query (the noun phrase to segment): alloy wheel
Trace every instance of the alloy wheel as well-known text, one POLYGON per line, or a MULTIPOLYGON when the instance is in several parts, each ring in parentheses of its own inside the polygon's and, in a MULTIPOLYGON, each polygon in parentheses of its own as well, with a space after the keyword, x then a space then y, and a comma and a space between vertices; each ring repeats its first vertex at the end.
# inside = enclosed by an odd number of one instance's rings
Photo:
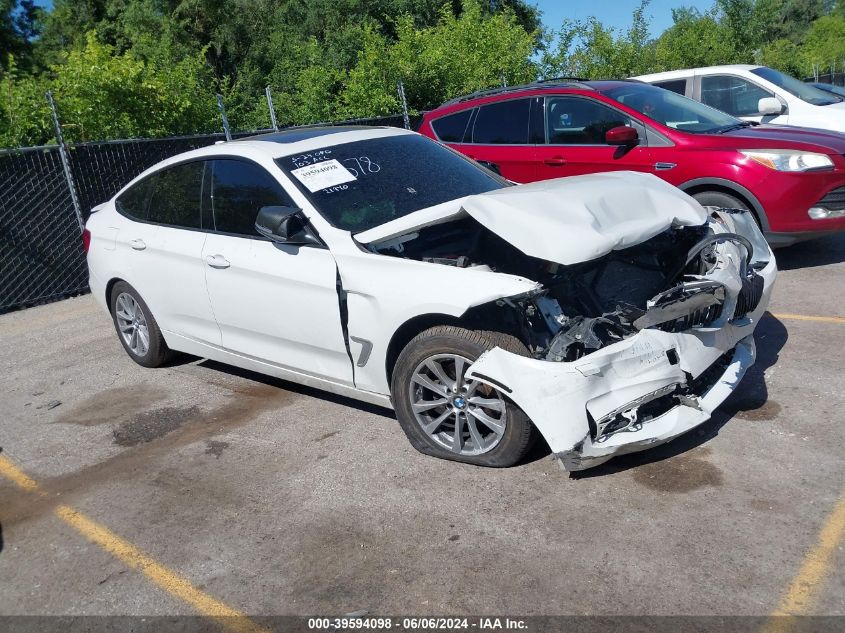
POLYGON ((507 416, 506 402, 498 390, 474 379, 466 380, 465 373, 471 362, 468 358, 454 354, 438 354, 426 358, 414 370, 409 387, 410 402, 416 420, 425 434, 438 445, 454 453, 464 455, 480 455, 493 450, 501 441, 507 426, 507 416))
POLYGON ((149 349, 149 333, 145 315, 138 301, 130 293, 121 293, 117 298, 115 304, 115 316, 121 336, 129 349, 137 356, 142 357, 146 355, 149 349))

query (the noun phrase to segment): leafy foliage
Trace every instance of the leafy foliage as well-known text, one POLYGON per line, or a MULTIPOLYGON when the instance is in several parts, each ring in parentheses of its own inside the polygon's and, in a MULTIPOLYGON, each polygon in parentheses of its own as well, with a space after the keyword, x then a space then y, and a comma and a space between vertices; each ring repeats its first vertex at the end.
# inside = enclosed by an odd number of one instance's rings
POLYGON ((845 68, 845 0, 716 0, 707 12, 685 7, 673 11, 673 24, 655 38, 650 35, 649 0, 642 0, 632 13, 629 28, 611 28, 596 20, 566 21, 553 31, 541 26, 539 11, 527 0, 187 0, 54 0, 51 11, 40 10, 31 0, 3 0, 0 39, 0 142, 3 146, 37 144, 51 140, 53 133, 44 91, 53 90, 69 140, 179 134, 221 129, 214 94, 223 93, 231 125, 241 131, 269 126, 263 87, 271 85, 278 120, 283 125, 382 115, 398 111, 397 81, 402 80, 411 110, 424 110, 461 93, 552 76, 621 77, 655 71, 729 63, 763 63, 801 77, 811 74, 814 66, 845 68))

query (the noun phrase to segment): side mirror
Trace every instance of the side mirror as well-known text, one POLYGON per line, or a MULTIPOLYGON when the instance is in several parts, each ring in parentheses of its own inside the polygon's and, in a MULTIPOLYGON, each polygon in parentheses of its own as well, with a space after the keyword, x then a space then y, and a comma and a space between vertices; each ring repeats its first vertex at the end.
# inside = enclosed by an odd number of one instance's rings
POLYGON ((632 146, 639 143, 639 138, 637 130, 630 126, 617 126, 607 131, 605 135, 605 142, 609 145, 632 146))
POLYGON ((773 115, 778 115, 782 113, 784 109, 783 105, 776 97, 765 97, 758 100, 758 111, 762 116, 773 115))
POLYGON ((319 246, 324 246, 300 208, 281 206, 267 206, 261 208, 256 220, 255 229, 261 235, 275 242, 293 245, 304 245, 309 244, 319 246))

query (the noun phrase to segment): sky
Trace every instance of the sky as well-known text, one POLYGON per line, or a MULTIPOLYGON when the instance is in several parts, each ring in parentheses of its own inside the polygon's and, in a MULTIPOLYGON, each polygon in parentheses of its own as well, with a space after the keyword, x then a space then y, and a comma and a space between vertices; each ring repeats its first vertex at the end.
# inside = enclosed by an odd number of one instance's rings
MULTIPOLYGON (((633 12, 640 4, 639 0, 598 0, 598 2, 584 2, 584 0, 532 0, 528 0, 542 11, 542 20, 544 25, 553 31, 559 28, 564 19, 582 20, 595 15, 604 25, 626 30, 630 25, 633 12)), ((651 35, 655 37, 672 24, 672 9, 684 6, 694 7, 703 12, 713 7, 714 0, 652 0, 646 11, 646 15, 651 17, 651 35)))
MULTIPOLYGON (((540 8, 544 25, 553 31, 557 30, 565 19, 581 20, 594 16, 607 26, 625 29, 630 26, 632 13, 639 4, 639 0, 600 0, 592 3, 581 0, 528 0, 529 4, 534 4, 540 8)), ((713 6, 715 0, 652 0, 646 12, 651 18, 651 35, 655 37, 672 24, 672 9, 683 6, 693 6, 703 12, 713 6)), ((37 5, 48 8, 52 7, 52 0, 35 0, 37 5)))

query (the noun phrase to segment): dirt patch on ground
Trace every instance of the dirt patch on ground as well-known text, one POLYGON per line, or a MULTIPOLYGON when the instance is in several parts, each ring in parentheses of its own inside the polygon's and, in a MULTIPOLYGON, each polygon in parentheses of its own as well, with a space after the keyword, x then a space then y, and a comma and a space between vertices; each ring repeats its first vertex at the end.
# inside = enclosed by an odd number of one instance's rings
POLYGON ((722 485, 723 477, 720 469, 705 459, 709 454, 709 449, 705 448, 691 451, 663 460, 642 465, 632 471, 634 481, 646 487, 663 492, 683 493, 709 486, 717 487, 722 485))
POLYGON ((765 421, 775 419, 781 411, 781 405, 773 400, 767 400, 761 404, 740 402, 734 416, 743 420, 758 421, 765 421))
POLYGON ((168 395, 164 390, 142 384, 128 387, 119 387, 105 390, 87 398, 60 415, 55 422, 85 426, 94 426, 114 422, 132 415, 148 411, 151 406, 166 399, 168 395))
POLYGON ((141 413, 137 415, 132 419, 121 425, 113 431, 114 443, 123 446, 134 446, 143 442, 148 442, 164 436, 180 427, 187 421, 198 416, 200 412, 199 406, 189 407, 164 407, 141 413))
POLYGON ((46 494, 39 498, 16 490, 15 501, 3 507, 3 524, 8 525, 52 511, 59 498, 64 503, 72 503, 76 495, 84 493, 101 484, 134 477, 159 456, 197 442, 209 442, 216 436, 245 425, 264 412, 284 408, 301 395, 270 384, 253 383, 233 394, 221 405, 204 411, 196 406, 182 408, 164 407, 151 411, 134 412, 135 416, 115 430, 114 441, 127 448, 108 459, 68 474, 45 479, 39 482, 41 488, 46 494))
POLYGON ((211 440, 207 440, 205 454, 214 455, 217 459, 221 456, 224 450, 230 446, 229 442, 211 440))

